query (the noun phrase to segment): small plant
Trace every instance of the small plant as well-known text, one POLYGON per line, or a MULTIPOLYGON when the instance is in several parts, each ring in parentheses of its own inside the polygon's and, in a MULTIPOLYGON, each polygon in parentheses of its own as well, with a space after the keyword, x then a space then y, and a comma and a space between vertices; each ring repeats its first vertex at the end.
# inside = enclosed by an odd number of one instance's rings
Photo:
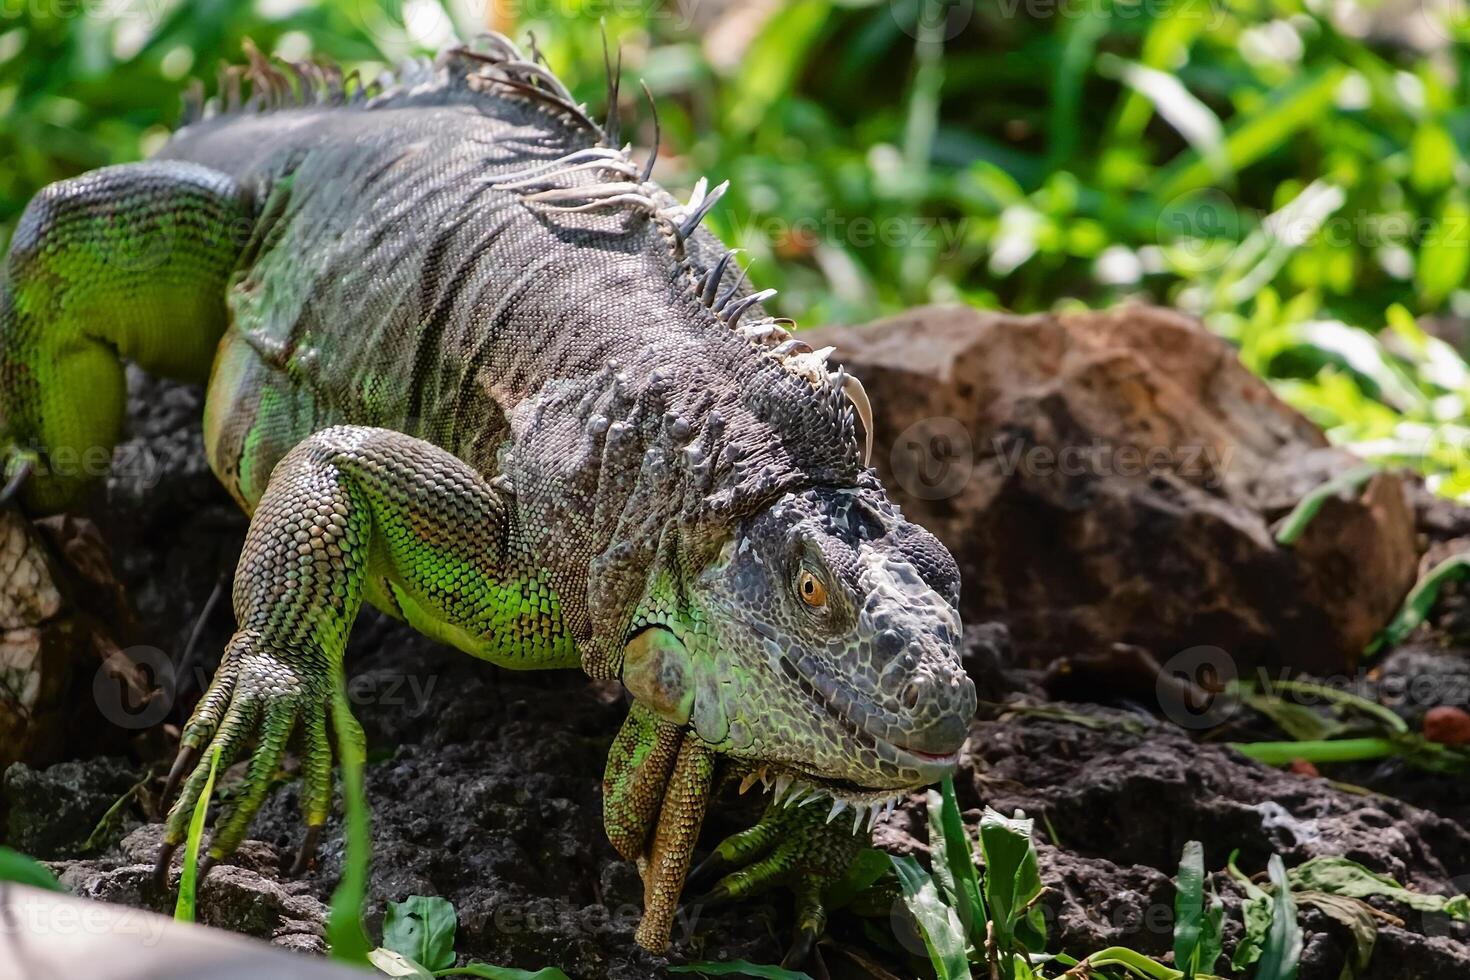
POLYGON ((1429 740, 1422 733, 1411 731, 1406 722, 1389 708, 1356 694, 1306 680, 1275 680, 1268 691, 1256 689, 1252 684, 1241 682, 1234 685, 1231 693, 1289 734, 1292 740, 1229 744, 1232 748, 1251 758, 1268 765, 1287 765, 1297 760, 1319 763, 1366 761, 1395 757, 1419 768, 1434 772, 1461 773, 1470 769, 1470 752, 1460 746, 1448 746, 1429 740), (1288 694, 1302 695, 1330 706, 1331 715, 1322 713, 1307 705, 1281 696, 1288 694))
MULTIPOLYGON (((911 858, 892 858, 905 902, 918 927, 931 964, 940 980, 981 977, 999 980, 1060 980, 1076 978, 1171 980, 1216 980, 1213 971, 1222 954, 1224 907, 1212 889, 1206 894, 1202 845, 1195 841, 1185 845, 1176 882, 1175 967, 1127 947, 1109 947, 1078 960, 1065 954, 1045 954, 1045 924, 1038 903, 1044 892, 1032 837, 1032 821, 1019 814, 1009 819, 987 808, 980 823, 980 844, 985 873, 979 876, 973 860, 973 845, 962 822, 951 779, 929 795, 929 819, 934 871, 928 874, 911 858)), ((1272 892, 1248 882, 1248 915, 1242 965, 1257 964, 1252 980, 1295 980, 1303 944, 1290 880, 1279 857, 1271 861, 1272 892)))
POLYGON ((210 768, 202 791, 191 815, 174 917, 179 922, 194 922, 196 918, 199 855, 208 806, 212 795, 220 759, 220 747, 216 745, 210 757, 210 768))

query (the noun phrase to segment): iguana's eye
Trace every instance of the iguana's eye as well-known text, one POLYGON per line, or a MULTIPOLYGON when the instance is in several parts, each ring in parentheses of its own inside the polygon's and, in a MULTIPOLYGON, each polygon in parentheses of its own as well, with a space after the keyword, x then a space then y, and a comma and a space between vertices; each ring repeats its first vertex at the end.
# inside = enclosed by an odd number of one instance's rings
POLYGON ((798 593, 805 604, 815 609, 821 609, 826 606, 827 598, 826 588, 818 578, 811 572, 803 569, 798 578, 797 585, 798 593))

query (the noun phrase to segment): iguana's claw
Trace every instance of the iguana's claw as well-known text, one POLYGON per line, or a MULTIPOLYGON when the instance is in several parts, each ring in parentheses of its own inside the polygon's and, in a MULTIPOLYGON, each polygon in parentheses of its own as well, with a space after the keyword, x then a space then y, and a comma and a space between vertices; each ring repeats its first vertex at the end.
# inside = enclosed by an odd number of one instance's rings
POLYGON ((156 889, 161 891, 167 889, 169 872, 172 857, 179 844, 165 841, 160 847, 153 871, 151 880, 156 889))
POLYGON ((182 778, 182 787, 168 814, 161 862, 167 882, 167 858, 184 838, 191 815, 201 802, 215 753, 219 752, 217 775, 242 757, 250 759, 242 788, 216 818, 206 857, 201 860, 200 875, 237 848, 270 788, 293 730, 301 729, 303 743, 301 800, 309 831, 296 867, 307 864, 330 805, 332 756, 327 734, 327 716, 329 709, 339 730, 356 723, 337 716, 348 709, 331 697, 327 672, 307 669, 265 647, 258 636, 242 630, 232 642, 215 677, 181 736, 181 750, 165 790, 166 798, 182 778))
MULTIPOLYGON (((0 508, 6 507, 15 499, 35 470, 35 459, 30 457, 23 457, 12 467, 4 486, 0 490, 0 508)), ((7 475, 0 472, 0 476, 7 475)))
POLYGON ((729 861, 717 850, 712 852, 691 871, 686 880, 686 886, 691 887, 706 883, 715 880, 716 876, 728 866, 729 861))
POLYGON ((197 746, 181 745, 179 752, 167 776, 160 800, 162 804, 167 804, 173 797, 184 774, 196 765, 200 752, 197 746))
POLYGON ((298 877, 306 871, 315 854, 322 829, 322 824, 308 825, 303 842, 288 872, 289 877, 298 877))
POLYGON ((785 970, 796 970, 801 968, 811 956, 816 943, 820 935, 820 929, 809 924, 799 927, 791 945, 779 965, 785 970))

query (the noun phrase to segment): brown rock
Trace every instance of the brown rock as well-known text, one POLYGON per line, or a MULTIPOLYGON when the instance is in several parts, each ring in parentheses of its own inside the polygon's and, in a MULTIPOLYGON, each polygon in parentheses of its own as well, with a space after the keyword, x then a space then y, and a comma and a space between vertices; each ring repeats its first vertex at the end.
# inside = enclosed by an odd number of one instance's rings
POLYGON ((1025 661, 1041 665, 1063 655, 1125 643, 1144 647, 1166 665, 1176 653, 1207 645, 1222 648, 1239 671, 1284 664, 1324 674, 1344 670, 1396 610, 1413 579, 1416 552, 1412 516, 1401 479, 1378 474, 1359 495, 1330 499, 1293 548, 1277 546, 1272 527, 1310 490, 1358 463, 1242 366, 1230 346, 1190 319, 1167 310, 1133 307, 1102 313, 1020 316, 931 306, 861 328, 826 328, 803 333, 812 346, 836 345, 838 359, 863 380, 876 411, 875 464, 911 518, 933 529, 954 551, 963 575, 962 613, 970 620, 997 619, 1007 624, 1025 661))

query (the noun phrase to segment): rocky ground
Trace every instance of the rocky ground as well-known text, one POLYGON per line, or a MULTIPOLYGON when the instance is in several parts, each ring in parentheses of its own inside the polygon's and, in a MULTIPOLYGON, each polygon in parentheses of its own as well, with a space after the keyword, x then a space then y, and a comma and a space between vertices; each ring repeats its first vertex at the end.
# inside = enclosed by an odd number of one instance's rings
MULTIPOLYGON (((1426 893, 1470 891, 1470 783, 1393 762, 1336 767, 1324 777, 1256 765, 1221 743, 1283 735, 1247 708, 1201 713, 1187 686, 1197 649, 1222 651, 1228 671, 1291 668, 1354 676, 1353 655, 1388 618, 1423 562, 1470 537, 1470 516, 1394 476, 1376 477, 1359 497, 1331 500, 1294 549, 1277 547, 1270 532, 1305 490, 1353 464, 1241 369, 1221 344, 1171 314, 1132 312, 1074 321, 921 311, 859 337, 831 331, 867 384, 878 412, 879 467, 911 513, 946 538, 966 573, 966 660, 983 698, 956 786, 972 823, 985 805, 1035 816, 1052 943, 1076 955, 1117 943, 1163 957, 1171 950, 1173 873, 1185 840, 1204 841, 1207 867, 1221 869, 1233 849, 1251 874, 1280 852, 1289 866, 1316 855, 1344 855, 1426 893), (1033 453, 1093 446, 1080 471, 1033 453), (1141 468, 1124 464, 1119 447, 1169 450, 1141 468)), ((34 680, 9 685, 0 842, 54 862, 68 888, 88 897, 163 909, 171 903, 147 884, 158 833, 157 772, 233 625, 228 603, 209 600, 230 573, 246 524, 202 464, 198 391, 135 377, 123 471, 111 478, 96 537, 77 524, 48 527, 47 546, 70 557, 56 601, 0 610, 0 676, 34 680), (110 566, 129 601, 121 604, 105 580, 110 566)), ((601 832, 600 781, 605 753, 624 712, 623 693, 569 673, 528 675, 505 672, 427 642, 402 626, 367 611, 347 654, 355 708, 369 735, 374 851, 372 929, 389 899, 442 894, 457 907, 461 956, 529 968, 557 965, 576 978, 656 976, 663 967, 631 943, 642 895, 636 872, 618 859, 601 832)), ((202 920, 306 951, 322 949, 321 923, 343 859, 338 821, 329 823, 316 867, 297 880, 278 871, 301 837, 295 781, 282 780, 239 855, 213 871, 200 894, 202 920)), ((1363 677, 1368 684, 1412 693, 1391 703, 1416 727, 1430 707, 1470 700, 1470 658, 1452 642, 1462 614, 1453 595, 1426 629, 1363 677)), ((1374 900, 1384 913, 1367 979, 1470 977, 1467 926, 1374 900)), ((729 909, 692 910, 675 926, 675 957, 779 960, 790 909, 782 896, 729 909)), ((917 968, 897 905, 875 918, 839 913, 823 956, 835 976, 910 976, 917 968)), ((1309 906, 1303 980, 1338 980, 1351 944, 1346 928, 1309 906)), ((927 851, 922 797, 916 795, 877 830, 879 844, 898 853, 927 851)), ((758 803, 727 791, 707 822, 706 843, 751 821, 758 803)), ((1220 873, 1214 881, 1238 922, 1240 889, 1220 873)), ((0 578, 24 571, 0 548, 0 578)))

